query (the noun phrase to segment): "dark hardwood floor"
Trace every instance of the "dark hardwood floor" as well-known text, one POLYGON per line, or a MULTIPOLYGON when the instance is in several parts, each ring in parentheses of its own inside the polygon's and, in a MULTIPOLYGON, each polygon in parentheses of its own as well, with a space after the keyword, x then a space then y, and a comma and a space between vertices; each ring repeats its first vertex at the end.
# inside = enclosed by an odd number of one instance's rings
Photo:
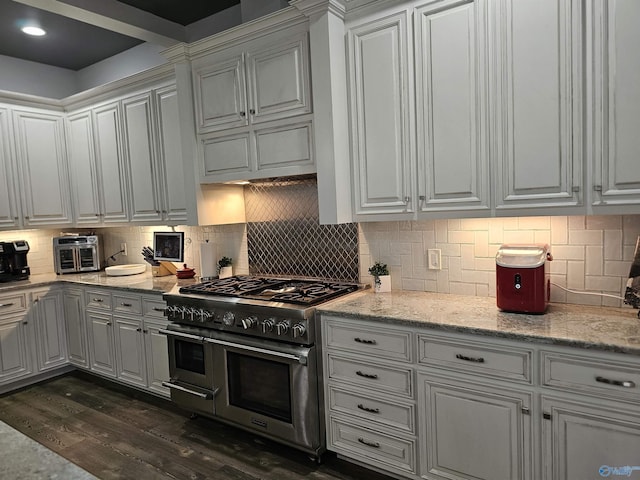
POLYGON ((4 422, 101 479, 152 479, 281 480, 307 479, 322 480, 387 480, 391 478, 359 467, 339 459, 329 451, 324 455, 322 464, 318 465, 302 452, 203 417, 190 419, 188 414, 167 401, 78 372, 74 372, 0 397, 0 419, 4 422))

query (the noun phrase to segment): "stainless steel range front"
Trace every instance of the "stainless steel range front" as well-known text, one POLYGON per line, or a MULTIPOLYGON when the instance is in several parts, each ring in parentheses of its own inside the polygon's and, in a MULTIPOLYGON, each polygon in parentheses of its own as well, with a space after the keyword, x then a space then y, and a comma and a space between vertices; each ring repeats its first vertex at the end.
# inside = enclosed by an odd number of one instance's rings
POLYGON ((319 379, 320 362, 316 348, 315 306, 359 289, 359 285, 303 279, 289 279, 246 276, 236 276, 174 289, 163 296, 167 303, 166 313, 171 322, 164 332, 169 338, 170 371, 171 379, 164 385, 170 388, 172 400, 188 410, 216 418, 300 449, 318 458, 325 449, 320 397, 322 389, 319 379))

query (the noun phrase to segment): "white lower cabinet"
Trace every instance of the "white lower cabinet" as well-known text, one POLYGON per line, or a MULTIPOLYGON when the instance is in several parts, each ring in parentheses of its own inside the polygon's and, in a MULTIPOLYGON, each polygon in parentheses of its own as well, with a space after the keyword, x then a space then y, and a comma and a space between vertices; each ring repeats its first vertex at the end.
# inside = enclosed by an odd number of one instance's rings
POLYGON ((605 352, 461 333, 450 333, 380 321, 321 314, 327 437, 327 448, 359 464, 397 477, 432 480, 576 480, 628 476, 640 468, 640 358, 634 355, 605 352))
POLYGON ((0 317, 0 384, 8 383, 32 375, 34 370, 29 344, 28 323, 26 319, 26 313, 19 313, 0 317))
POLYGON ((426 478, 512 480, 533 478, 531 474, 532 420, 530 412, 533 394, 482 384, 473 383, 468 379, 455 379, 418 373, 418 426, 423 435, 420 440, 420 472, 426 478))
POLYGON ((636 408, 626 408, 613 404, 601 402, 596 398, 585 401, 571 401, 556 397, 542 396, 542 405, 544 417, 542 430, 544 450, 545 479, 552 480, 599 478, 634 478, 637 474, 633 470, 640 470, 640 411, 636 408))
POLYGON ((115 341, 112 315, 108 313, 89 311, 86 312, 89 349, 89 366, 92 371, 110 377, 116 377, 115 356, 115 341))
POLYGON ((167 338, 158 331, 169 323, 164 318, 164 303, 158 295, 142 295, 119 290, 99 289, 88 289, 85 293, 87 307, 86 316, 90 357, 89 370, 164 396, 170 396, 168 391, 161 383, 169 379, 167 338))
POLYGON ((88 367, 88 359, 87 330, 84 313, 85 309, 84 292, 82 288, 76 288, 66 287, 63 292, 63 305, 66 327, 68 354, 69 361, 74 365, 81 367, 88 367))
POLYGON ((45 288, 31 291, 31 307, 29 316, 35 328, 36 353, 38 372, 41 372, 63 366, 67 363, 68 358, 61 290, 45 288))

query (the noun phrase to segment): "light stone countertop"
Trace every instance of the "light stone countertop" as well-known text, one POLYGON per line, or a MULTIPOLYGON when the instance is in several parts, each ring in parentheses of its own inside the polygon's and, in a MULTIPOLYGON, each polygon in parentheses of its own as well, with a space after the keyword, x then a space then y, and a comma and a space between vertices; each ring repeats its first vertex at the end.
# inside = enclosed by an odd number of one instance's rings
POLYGON ((320 313, 356 319, 380 321, 385 323, 444 331, 488 336, 516 340, 640 355, 640 320, 637 316, 637 311, 631 308, 597 307, 566 304, 551 304, 545 314, 535 315, 502 312, 496 307, 496 298, 464 296, 407 291, 394 291, 387 293, 375 293, 368 290, 334 300, 317 308, 320 313))

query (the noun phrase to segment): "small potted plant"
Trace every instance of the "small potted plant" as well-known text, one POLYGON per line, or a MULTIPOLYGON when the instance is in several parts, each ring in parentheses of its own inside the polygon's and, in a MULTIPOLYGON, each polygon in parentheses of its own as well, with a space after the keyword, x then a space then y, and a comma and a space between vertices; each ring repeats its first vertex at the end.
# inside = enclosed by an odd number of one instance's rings
POLYGON ((374 278, 374 290, 376 293, 387 292, 391 291, 391 279, 387 265, 379 262, 375 262, 373 266, 370 267, 368 271, 374 278))
POLYGON ((224 256, 218 261, 217 267, 220 279, 231 277, 233 275, 232 270, 232 258, 224 256))

